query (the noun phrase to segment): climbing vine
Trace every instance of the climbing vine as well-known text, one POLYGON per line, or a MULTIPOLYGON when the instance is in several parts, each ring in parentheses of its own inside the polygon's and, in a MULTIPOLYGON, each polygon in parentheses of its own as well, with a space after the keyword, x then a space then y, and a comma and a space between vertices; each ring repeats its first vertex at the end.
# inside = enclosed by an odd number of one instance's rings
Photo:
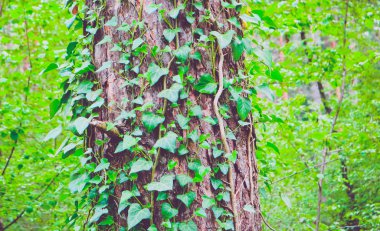
MULTIPOLYGON (((132 229, 140 226, 152 231, 163 228, 171 230, 197 230, 193 217, 207 218, 207 210, 211 210, 220 230, 240 230, 242 213, 254 213, 259 210, 254 192, 253 174, 257 172, 254 154, 256 140, 253 123, 258 119, 250 114, 255 107, 259 115, 263 115, 257 103, 256 90, 247 80, 247 75, 253 75, 244 71, 244 52, 255 55, 257 72, 263 67, 272 72, 272 64, 259 44, 254 45, 252 41, 243 37, 242 30, 249 22, 254 30, 275 29, 274 23, 264 14, 248 12, 245 5, 236 1, 223 2, 217 12, 228 15, 226 22, 218 21, 221 16, 215 13, 209 4, 202 1, 173 1, 170 11, 161 4, 140 4, 124 1, 120 3, 135 8, 137 18, 130 23, 123 22, 116 14, 107 19, 102 15, 107 8, 107 1, 96 1, 88 6, 79 1, 70 0, 65 3, 74 16, 65 23, 70 30, 84 29, 84 34, 67 46, 66 63, 59 65, 51 65, 45 71, 58 68, 64 80, 62 84, 63 96, 50 104, 51 117, 59 112, 70 117, 67 129, 74 133, 63 141, 58 150, 64 157, 75 156, 80 159, 80 165, 73 173, 69 187, 72 193, 79 193, 83 196, 76 204, 76 211, 68 220, 68 225, 74 225, 80 221, 83 228, 117 226, 116 217, 120 215, 126 221, 124 229, 132 229), (246 128, 248 138, 247 147, 249 153, 250 199, 239 212, 236 197, 244 183, 235 188, 234 169, 240 154, 236 147, 236 131, 242 128, 246 128), (101 81, 95 77, 105 72, 115 74, 122 82, 119 89, 128 89, 129 97, 122 101, 130 110, 107 99, 101 81), (179 219, 179 208, 185 206, 189 211, 198 196, 192 189, 194 185, 204 182, 207 175, 216 196, 201 195, 201 204, 187 220, 179 219), (158 13, 158 21, 164 25, 163 35, 166 47, 150 46, 147 27, 143 15, 147 16, 158 13), (97 67, 96 48, 112 44, 111 52, 119 53, 120 60, 107 60, 97 67), (202 94, 212 99, 212 109, 216 117, 205 115, 202 109, 190 96, 199 100, 202 94), (201 121, 217 129, 218 138, 212 139, 210 134, 202 133, 191 124, 195 121, 201 121), (211 65, 210 72, 194 76, 188 73, 192 66, 201 64, 208 56, 211 65), (198 150, 210 151, 213 161, 210 166, 205 166, 190 146, 198 150), (181 25, 196 25, 191 27, 193 37, 180 42, 181 25), (146 93, 152 89, 161 89, 153 98, 164 103, 158 109, 153 100, 147 100, 146 93), (180 174, 173 172, 179 164, 179 158, 184 159, 188 166, 188 172, 180 174), (119 42, 105 32, 109 27, 125 34, 119 42), (118 116, 113 120, 104 120, 104 110, 119 110, 118 116), (147 134, 158 134, 154 142, 148 145, 142 142, 147 134), (165 174, 157 175, 157 169, 165 161, 166 167, 165 174), (162 222, 157 228, 157 201, 160 205, 159 209, 162 222), (112 162, 116 155, 126 160, 124 164, 112 162), (238 117, 237 123, 233 128, 227 121, 238 117), (212 30, 207 31, 197 25, 205 25, 212 30), (174 110, 180 111, 175 116, 170 113, 174 110), (117 214, 110 211, 117 206, 117 214), (120 198, 115 196, 117 191, 121 194, 120 198), (149 64, 144 69, 144 64, 150 60, 149 64), (225 55, 231 63, 225 62, 225 55), (97 131, 103 135, 100 140, 97 131), (147 200, 146 193, 151 194, 147 200)), ((51 139, 61 132, 52 132, 51 139)))

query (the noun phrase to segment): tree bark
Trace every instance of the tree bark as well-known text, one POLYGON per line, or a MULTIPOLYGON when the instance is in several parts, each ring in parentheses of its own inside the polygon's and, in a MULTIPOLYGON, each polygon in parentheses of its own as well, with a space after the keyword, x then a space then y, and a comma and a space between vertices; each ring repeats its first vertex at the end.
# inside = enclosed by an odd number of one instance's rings
MULTIPOLYGON (((102 5, 96 1, 87 0, 86 4, 90 10, 98 12, 100 18, 104 17, 104 23, 116 16, 118 20, 118 26, 103 26, 97 32, 91 49, 93 62, 97 69, 108 61, 114 61, 112 67, 89 76, 103 91, 102 96, 106 102, 99 111, 99 115, 89 128, 86 143, 96 154, 108 159, 112 169, 120 170, 139 154, 126 151, 115 154, 116 147, 120 141, 95 124, 101 122, 114 122, 122 111, 131 111, 138 106, 132 102, 137 96, 141 95, 145 103, 154 103, 151 112, 164 111, 165 119, 164 125, 166 130, 174 132, 183 138, 182 143, 187 144, 188 154, 183 156, 171 153, 161 149, 154 176, 147 171, 139 175, 137 181, 114 185, 114 196, 109 198, 108 209, 116 224, 117 229, 127 226, 127 209, 118 214, 118 205, 122 192, 136 186, 141 194, 137 199, 144 205, 153 204, 153 222, 159 230, 164 230, 162 224, 161 205, 166 201, 157 201, 157 193, 154 193, 152 202, 150 193, 143 187, 152 181, 158 181, 164 174, 188 174, 194 177, 194 172, 189 169, 189 162, 199 160, 202 165, 211 169, 202 182, 192 184, 183 189, 174 180, 174 190, 169 192, 169 202, 180 211, 175 218, 175 222, 186 222, 192 219, 200 230, 216 230, 220 228, 211 209, 206 209, 207 217, 193 216, 195 209, 202 207, 202 196, 214 198, 220 193, 227 192, 233 187, 235 191, 235 207, 238 213, 236 230, 261 230, 261 220, 257 181, 258 173, 255 155, 255 137, 253 123, 249 126, 239 126, 236 104, 229 100, 227 89, 223 93, 218 105, 228 104, 230 118, 225 120, 223 126, 234 132, 236 139, 228 139, 229 149, 238 151, 238 157, 232 169, 233 186, 229 185, 228 176, 214 170, 222 160, 213 157, 211 149, 200 148, 199 143, 191 141, 188 136, 191 131, 208 135, 207 142, 222 150, 220 130, 218 124, 211 124, 198 117, 190 117, 189 129, 183 129, 174 122, 178 114, 189 115, 189 106, 201 106, 203 118, 207 116, 216 117, 213 107, 214 95, 201 94, 194 90, 192 84, 188 84, 188 99, 178 99, 178 107, 171 107, 169 102, 157 96, 161 91, 173 85, 173 78, 185 68, 188 68, 187 76, 191 76, 198 80, 202 74, 211 74, 218 83, 218 73, 222 71, 226 80, 237 76, 238 70, 243 70, 244 66, 242 61, 234 62, 230 48, 223 49, 224 61, 220 70, 217 65, 221 58, 217 51, 217 42, 213 43, 209 48, 196 46, 199 42, 199 35, 193 33, 196 28, 201 28, 206 36, 212 31, 223 33, 233 28, 241 36, 242 32, 227 21, 231 16, 239 17, 235 10, 223 8, 220 0, 202 1, 204 10, 199 10, 188 2, 185 10, 180 11, 177 21, 168 17, 167 13, 181 3, 161 0, 151 1, 128 1, 106 0, 102 5), (132 67, 140 63, 140 73, 146 73, 150 64, 155 63, 161 67, 169 67, 169 74, 158 81, 154 86, 150 87, 143 78, 139 78, 139 86, 134 85, 122 87, 126 81, 139 77, 135 72, 125 70, 124 64, 117 64, 123 52, 112 51, 113 44, 140 37, 143 39, 149 48, 144 58, 129 57, 132 67), (192 42, 191 53, 199 52, 202 56, 200 61, 193 59, 181 64, 168 53, 153 58, 152 51, 154 45, 163 50, 167 45, 174 51, 188 42, 192 42), (169 27, 160 16, 158 11, 147 13, 148 6, 153 3, 160 4, 166 11, 166 19, 173 25, 177 25, 181 30, 170 44, 164 39, 163 31, 169 27), (137 27, 132 36, 125 32, 117 29, 122 23, 130 24, 139 18, 144 20, 144 30, 137 27), (175 196, 190 191, 196 192, 196 199, 190 208, 186 208, 175 196), (214 189, 211 183, 215 178, 224 182, 224 189, 214 189), (186 12, 194 11, 195 22, 191 24, 186 21, 186 12), (112 43, 95 45, 106 36, 112 37, 112 43), (170 160, 178 162, 177 166, 169 171, 167 165, 170 160), (206 14, 208 8, 215 21, 202 19, 206 14), (101 146, 97 145, 95 141, 109 138, 108 142, 101 146), (255 208, 250 212, 243 209, 247 204, 255 208), (224 23, 219 29, 216 23, 224 23)), ((136 111, 136 119, 120 120, 117 127, 121 134, 130 133, 138 127, 144 132, 139 143, 147 153, 162 135, 159 127, 149 134, 141 123, 141 112, 136 111)), ((234 207, 231 202, 217 201, 217 206, 232 214, 234 207)), ((147 219, 138 225, 146 230, 150 225, 147 219)), ((226 220, 229 216, 221 216, 220 220, 226 220)), ((85 27, 91 25, 85 22, 85 27)))

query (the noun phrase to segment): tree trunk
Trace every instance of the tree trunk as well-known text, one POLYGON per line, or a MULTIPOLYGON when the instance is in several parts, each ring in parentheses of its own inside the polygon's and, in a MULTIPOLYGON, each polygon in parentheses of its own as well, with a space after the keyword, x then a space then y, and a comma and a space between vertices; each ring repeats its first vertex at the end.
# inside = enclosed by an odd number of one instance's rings
MULTIPOLYGON (((204 74, 210 74, 217 84, 219 73, 229 80, 238 75, 238 70, 244 70, 243 61, 234 61, 230 47, 223 49, 224 60, 220 55, 217 42, 207 42, 208 46, 201 46, 202 36, 199 29, 203 29, 203 34, 208 36, 212 30, 222 34, 231 29, 242 37, 242 32, 226 20, 232 17, 240 18, 234 9, 223 8, 220 0, 198 2, 192 5, 187 0, 185 9, 181 9, 175 20, 175 11, 169 12, 184 3, 160 0, 152 1, 126 1, 108 0, 103 2, 87 0, 88 12, 96 11, 100 20, 104 17, 105 25, 101 22, 95 35, 93 44, 89 47, 91 51, 94 65, 98 69, 106 62, 113 61, 112 67, 95 73, 89 76, 93 82, 97 82, 105 102, 97 117, 92 122, 87 134, 86 146, 110 162, 110 169, 129 176, 129 164, 142 157, 153 162, 153 167, 148 171, 138 172, 137 179, 114 185, 113 196, 108 199, 108 211, 112 216, 118 230, 122 227, 128 227, 128 208, 118 213, 119 202, 123 191, 137 189, 141 195, 131 199, 130 203, 140 202, 143 207, 149 208, 151 220, 145 219, 136 226, 146 230, 154 224, 158 230, 165 230, 171 221, 172 228, 178 226, 191 225, 193 220, 199 230, 216 230, 222 227, 233 227, 237 230, 261 230, 261 220, 257 182, 258 174, 255 156, 255 137, 253 125, 239 126, 236 103, 230 100, 228 90, 224 90, 218 105, 228 105, 227 113, 231 117, 224 120, 223 127, 235 134, 236 140, 227 135, 227 144, 230 150, 235 150, 239 153, 236 162, 232 163, 225 158, 213 156, 213 150, 225 150, 219 124, 215 123, 217 116, 213 106, 214 94, 202 94, 195 90, 194 86, 204 74), (173 189, 165 192, 149 191, 146 187, 150 182, 159 182, 163 176, 171 174, 177 176, 181 174, 192 176, 193 182, 182 188, 175 179, 173 189), (138 144, 140 148, 133 148, 114 153, 122 138, 118 138, 118 133, 140 138, 138 144), (165 121, 150 131, 143 124, 143 115, 151 112, 164 117, 165 121), (178 100, 160 97, 159 93, 174 86, 177 82, 182 82, 183 87, 178 100), (177 134, 176 149, 171 151, 161 145, 157 145, 157 140, 164 138, 169 134, 177 134), (193 191, 196 195, 194 201, 188 209, 176 196, 193 191), (170 43, 163 31, 170 27, 181 29, 170 43), (162 215, 163 205, 178 209, 177 216, 162 215), (167 67, 170 72, 159 77, 157 83, 153 83, 152 76, 167 67), (106 131, 104 122, 117 122, 116 129, 106 131), (222 172, 220 166, 232 166, 232 179, 228 174, 222 172), (191 120, 186 124, 176 122, 179 114, 191 120), (117 29, 123 25, 132 25, 129 32, 117 29), (162 4, 161 8, 151 13, 152 3, 157 5, 162 4), (108 35, 113 41, 99 44, 108 35), (168 45, 173 52, 159 52, 168 45), (96 140, 108 139, 106 143, 100 146, 96 140), (141 105, 150 103, 151 107, 141 109, 141 105), (192 10, 194 22, 187 18, 192 10), (135 116, 125 116, 125 112, 134 112, 135 116), (144 22, 139 26, 135 26, 134 20, 144 22), (136 46, 138 37, 145 42, 136 46), (139 84, 127 84, 136 78, 139 84), (120 44, 123 50, 115 49, 115 44, 120 44), (116 24, 110 22, 114 16, 117 20, 116 24), (186 54, 188 46, 191 50, 188 58, 186 54), (201 209, 203 205, 206 216, 202 215, 201 209), (188 148, 188 154, 183 153, 184 147, 188 148), (152 73, 153 62, 157 67, 152 73), (140 135, 132 132, 142 130, 140 135), (198 134, 198 139, 194 138, 194 134, 198 134), (126 41, 137 41, 133 44, 126 41), (119 60, 125 60, 121 65, 119 60), (191 82, 192 76, 196 82, 191 82), (233 196, 229 191, 235 191, 233 196), (224 212, 219 217, 219 211, 224 212), (210 123, 209 117, 214 118, 210 123), (129 58, 124 55, 131 54, 129 58), (211 14, 206 14, 209 9, 211 14), (164 16, 160 16, 160 10, 164 16), (141 53, 135 52, 140 49, 141 53)), ((89 22, 84 22, 85 27, 96 26, 89 22)), ((178 91, 174 93, 174 98, 178 97, 178 91)), ((244 89, 244 81, 240 84, 244 89)), ((106 214, 100 220, 106 219, 106 214)))

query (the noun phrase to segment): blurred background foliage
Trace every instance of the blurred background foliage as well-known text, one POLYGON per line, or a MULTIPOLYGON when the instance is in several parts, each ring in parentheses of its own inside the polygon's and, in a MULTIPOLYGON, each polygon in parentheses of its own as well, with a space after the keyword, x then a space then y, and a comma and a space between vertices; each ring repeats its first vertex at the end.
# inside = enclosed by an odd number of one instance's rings
MULTIPOLYGON (((257 156, 260 172, 261 209, 268 224, 277 230, 314 230, 317 211, 318 179, 324 178, 321 230, 380 230, 380 212, 379 180, 380 174, 379 150, 380 126, 380 52, 380 1, 349 1, 347 21, 346 48, 344 44, 344 29, 345 1, 310 0, 288 1, 248 0, 244 10, 246 14, 267 19, 261 28, 251 26, 249 22, 243 23, 246 33, 257 46, 263 48, 264 54, 248 57, 246 65, 251 84, 257 88, 259 100, 254 103, 260 105, 254 109, 255 118, 260 118, 256 125, 258 140, 257 156), (344 100, 334 133, 328 134, 337 108, 343 72, 343 63, 346 63, 347 75, 344 100), (322 152, 327 139, 329 150, 325 173, 321 175, 322 152), (256 62, 259 57, 265 65, 271 65, 271 73, 256 62), (321 85, 325 100, 320 94, 321 85)), ((68 190, 70 174, 75 168, 75 164, 57 154, 56 150, 64 138, 65 132, 56 139, 45 141, 45 136, 53 129, 60 130, 66 118, 50 116, 50 103, 61 94, 59 87, 62 80, 55 71, 43 73, 50 63, 60 63, 65 59, 67 45, 78 37, 79 30, 68 31, 65 25, 70 24, 72 16, 60 1, 46 0, 19 1, 3 0, 1 4, 0 23, 0 170, 0 220, 5 226, 21 216, 9 230, 63 230, 68 218, 75 213, 75 198, 68 190)))
POLYGON ((70 170, 74 167, 72 163, 62 160, 61 156, 55 154, 55 149, 59 144, 58 140, 45 142, 44 138, 49 131, 62 123, 62 119, 58 118, 51 119, 49 111, 50 101, 60 94, 59 88, 60 80, 54 72, 41 74, 48 64, 64 58, 67 44, 74 35, 69 33, 65 25, 65 21, 70 16, 60 1, 19 1, 7 0, 1 2, 0 25, 0 166, 1 170, 0 181, 0 219, 5 226, 21 214, 24 216, 11 226, 10 230, 60 230, 69 214, 74 210, 72 196, 67 188, 70 170))

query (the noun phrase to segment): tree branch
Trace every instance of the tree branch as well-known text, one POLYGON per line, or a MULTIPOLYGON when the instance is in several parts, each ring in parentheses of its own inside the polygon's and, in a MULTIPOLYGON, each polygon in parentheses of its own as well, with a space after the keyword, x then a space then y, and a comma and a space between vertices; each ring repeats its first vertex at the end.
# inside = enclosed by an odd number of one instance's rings
POLYGON ((2 171, 2 176, 4 176, 7 168, 14 153, 16 146, 18 142, 18 138, 16 138, 16 141, 15 139, 14 144, 11 150, 10 155, 9 155, 6 163, 2 171))

